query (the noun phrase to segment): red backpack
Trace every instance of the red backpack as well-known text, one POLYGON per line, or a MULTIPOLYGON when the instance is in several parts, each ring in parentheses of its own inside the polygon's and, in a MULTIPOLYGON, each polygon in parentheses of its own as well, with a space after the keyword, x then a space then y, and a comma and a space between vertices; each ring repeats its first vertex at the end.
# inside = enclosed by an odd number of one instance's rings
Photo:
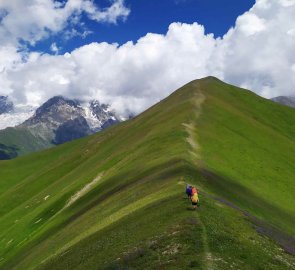
POLYGON ((192 187, 191 195, 192 194, 193 196, 196 192, 197 194, 197 189, 194 187, 192 187))

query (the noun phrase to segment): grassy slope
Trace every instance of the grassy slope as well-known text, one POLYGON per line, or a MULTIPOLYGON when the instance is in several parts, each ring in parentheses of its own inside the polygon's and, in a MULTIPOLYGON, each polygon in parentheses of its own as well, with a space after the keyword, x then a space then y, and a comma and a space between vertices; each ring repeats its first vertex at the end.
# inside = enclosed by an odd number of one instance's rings
MULTIPOLYGON (((18 128, 7 128, 3 130, 0 130, 0 143, 5 145, 7 146, 14 147, 16 150, 18 155, 22 155, 48 148, 53 146, 53 144, 51 144, 47 141, 39 137, 38 138, 31 133, 28 129, 20 127, 16 127, 18 128)), ((14 159, 14 156, 10 157, 14 159)))
POLYGON ((295 265, 295 258, 285 253, 272 241, 257 234, 249 221, 239 212, 206 196, 205 192, 224 197, 254 214, 294 235, 291 224, 294 217, 294 199, 281 192, 291 183, 288 170, 292 170, 292 156, 291 151, 294 147, 294 127, 285 128, 284 121, 294 123, 294 111, 258 98, 250 93, 233 91, 225 84, 210 78, 205 80, 193 82, 187 85, 141 115, 132 120, 92 136, 51 149, 13 160, 0 162, 0 269, 207 269, 211 268, 226 269, 230 267, 245 269, 292 269, 295 265), (202 206, 196 213, 188 210, 189 203, 183 196, 184 184, 183 179, 196 183, 204 192, 201 196, 202 206), (272 165, 279 167, 282 171, 280 175, 271 170, 262 171, 249 166, 257 160, 267 167, 268 155, 282 151, 282 158, 269 158, 272 165), (276 192, 268 188, 268 183, 260 174, 276 182, 276 192), (79 190, 83 195, 71 205, 67 204, 79 190), (257 120, 257 130, 249 119, 253 116, 258 118, 267 112, 265 117, 257 120), (235 146, 245 144, 240 150, 246 151, 241 161, 235 146), (269 135, 268 140, 283 139, 274 146, 262 140, 269 135), (232 131, 240 122, 237 117, 247 120, 238 131, 232 131), (250 195, 246 197, 240 196, 246 187, 250 195), (269 152, 266 153, 255 146, 259 143, 269 152), (206 96, 201 113, 200 104, 204 95, 206 96), (256 135, 251 139, 247 137, 254 129, 256 135), (280 212, 289 214, 280 221, 280 212), (266 130, 267 123, 266 117, 273 119, 266 130), (252 181, 257 181, 263 190, 254 185, 252 181), (276 203, 268 196, 276 195, 276 203), (198 138, 201 148, 195 143, 198 138), (255 197, 262 199, 252 202, 255 197), (257 107, 248 108, 255 103, 257 107))
POLYGON ((294 176, 295 168, 295 113, 294 109, 283 106, 276 106, 273 102, 266 100, 247 91, 211 79, 203 82, 203 87, 206 91, 206 98, 202 115, 198 120, 198 129, 199 138, 202 148, 202 158, 209 170, 213 170, 215 174, 221 177, 222 181, 211 181, 211 185, 215 187, 220 194, 260 217, 263 217, 284 229, 295 235, 295 180, 294 176))

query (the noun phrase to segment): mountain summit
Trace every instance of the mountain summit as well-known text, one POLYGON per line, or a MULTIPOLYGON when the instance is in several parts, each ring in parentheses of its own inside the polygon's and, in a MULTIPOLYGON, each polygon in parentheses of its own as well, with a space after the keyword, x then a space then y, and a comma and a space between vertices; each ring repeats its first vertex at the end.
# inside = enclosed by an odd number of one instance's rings
MULTIPOLYGON (((50 142, 56 142, 57 144, 60 142, 55 140, 56 132, 62 125, 67 125, 68 121, 71 121, 77 118, 82 117, 84 111, 77 101, 70 100, 65 98, 61 96, 57 96, 50 99, 37 109, 34 115, 19 126, 21 127, 25 127, 29 129, 36 137, 40 137, 50 142)), ((90 134, 90 130, 88 126, 86 121, 83 123, 87 126, 85 127, 86 133, 82 133, 76 138, 79 138, 90 134)), ((70 126, 74 129, 75 129, 75 126, 70 126)), ((73 132, 69 129, 69 133, 73 132)))
POLYGON ((40 152, 0 163, 0 207, 0 266, 1 270, 26 269, 220 269, 294 269, 295 265, 295 197, 294 173, 295 155, 295 113, 293 109, 274 103, 245 90, 224 83, 211 77, 191 82, 135 118, 90 136, 40 152), (200 208, 194 211, 184 193, 186 183, 196 186, 200 191, 200 208))

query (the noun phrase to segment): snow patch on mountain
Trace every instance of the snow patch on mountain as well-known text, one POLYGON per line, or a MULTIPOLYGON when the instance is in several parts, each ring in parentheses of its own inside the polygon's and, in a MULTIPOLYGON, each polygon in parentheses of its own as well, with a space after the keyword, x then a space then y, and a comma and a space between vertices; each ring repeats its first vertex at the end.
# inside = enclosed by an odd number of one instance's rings
POLYGON ((118 116, 117 116, 115 112, 111 110, 109 105, 105 104, 100 104, 100 102, 96 100, 91 100, 93 101, 81 103, 81 105, 84 111, 84 115, 83 115, 92 131, 97 131, 101 130, 104 126, 105 125, 110 122, 114 123, 122 121, 122 119, 118 116))
POLYGON ((84 118, 85 118, 91 130, 100 130, 102 124, 101 122, 96 116, 91 109, 89 105, 89 103, 84 103, 83 102, 82 107, 84 109, 85 115, 84 113, 84 118))

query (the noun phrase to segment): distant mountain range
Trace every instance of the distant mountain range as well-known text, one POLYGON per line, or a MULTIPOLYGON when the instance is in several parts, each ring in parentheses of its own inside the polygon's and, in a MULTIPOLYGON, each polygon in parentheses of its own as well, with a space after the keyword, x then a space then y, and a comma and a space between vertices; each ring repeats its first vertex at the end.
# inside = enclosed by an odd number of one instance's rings
POLYGON ((0 159, 9 159, 17 156, 47 148, 89 135, 108 127, 123 120, 123 118, 119 117, 115 112, 111 110, 109 105, 103 104, 96 100, 92 100, 89 102, 84 102, 77 100, 72 100, 62 96, 55 96, 47 101, 35 110, 31 107, 15 107, 8 97, 1 96, 0 101, 0 118, 2 131, 0 129, 0 159))
POLYGON ((283 105, 295 108, 295 97, 289 96, 279 96, 277 97, 271 99, 271 100, 277 103, 279 103, 283 105))

